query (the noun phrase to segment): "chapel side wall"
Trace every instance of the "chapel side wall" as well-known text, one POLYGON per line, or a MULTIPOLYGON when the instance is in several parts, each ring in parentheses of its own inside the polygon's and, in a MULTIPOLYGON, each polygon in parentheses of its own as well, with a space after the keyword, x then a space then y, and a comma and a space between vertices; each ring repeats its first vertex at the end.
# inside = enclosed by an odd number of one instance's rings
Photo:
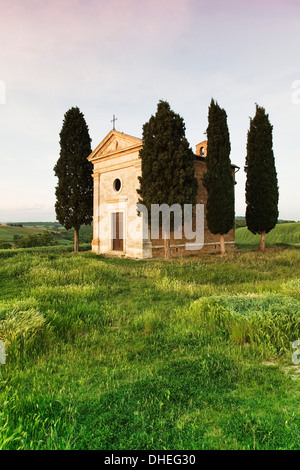
MULTIPOLYGON (((202 179, 206 169, 205 161, 200 160, 195 160, 195 175, 198 181, 197 204, 204 204, 204 244, 202 248, 193 250, 187 250, 185 244, 189 244, 195 242, 195 240, 189 240, 184 237, 180 239, 174 239, 174 233, 171 233, 170 240, 171 256, 189 256, 200 255, 206 253, 219 252, 220 246, 219 236, 211 233, 208 228, 206 218, 206 210, 207 192, 203 184, 202 179)), ((152 258, 164 258, 164 242, 160 233, 160 240, 151 239, 152 245, 152 258)), ((229 251, 235 248, 235 228, 233 227, 224 237, 227 251, 229 251)), ((195 219, 192 227, 195 229, 195 219)))

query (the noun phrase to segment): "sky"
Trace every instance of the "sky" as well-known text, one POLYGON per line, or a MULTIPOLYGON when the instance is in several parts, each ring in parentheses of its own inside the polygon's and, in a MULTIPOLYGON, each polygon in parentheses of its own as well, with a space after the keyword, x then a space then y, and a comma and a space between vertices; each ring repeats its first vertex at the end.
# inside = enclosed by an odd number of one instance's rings
POLYGON ((59 156, 59 136, 65 113, 72 107, 79 107, 86 120, 94 149, 112 128, 111 118, 116 115, 116 130, 141 138, 143 126, 156 111, 159 100, 167 100, 174 111, 184 117, 186 136, 192 148, 205 139, 209 103, 213 97, 226 111, 231 143, 231 161, 241 168, 236 175, 236 216, 245 216, 245 163, 247 136, 251 119, 255 114, 256 103, 264 107, 273 126, 273 147, 279 187, 279 218, 290 220, 300 220, 299 210, 300 190, 299 178, 300 76, 299 50, 300 40, 300 0, 116 0, 0 0, 0 222, 56 221, 54 205, 56 180, 53 169, 59 156))

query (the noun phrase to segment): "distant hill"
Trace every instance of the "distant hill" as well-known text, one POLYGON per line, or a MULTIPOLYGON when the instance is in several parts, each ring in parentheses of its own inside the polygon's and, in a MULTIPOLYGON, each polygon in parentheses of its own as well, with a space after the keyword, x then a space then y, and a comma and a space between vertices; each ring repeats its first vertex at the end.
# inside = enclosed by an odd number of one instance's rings
MULTIPOLYGON (((300 246, 300 222, 287 222, 285 223, 278 223, 274 229, 269 232, 266 236, 266 247, 270 247, 278 245, 287 245, 300 246)), ((246 227, 241 227, 236 229, 236 244, 239 248, 248 247, 259 246, 260 240, 260 235, 255 235, 250 232, 246 227)))
POLYGON ((43 232, 44 228, 40 226, 24 226, 24 224, 21 228, 20 226, 16 224, 12 225, 7 224, 4 224, 0 225, 0 240, 6 241, 8 242, 13 241, 15 235, 19 236, 31 234, 39 234, 43 232))
MULTIPOLYGON (((236 216, 235 219, 235 227, 236 229, 241 227, 245 227, 246 225, 246 220, 244 216, 236 216)), ((279 224, 286 223, 293 223, 296 221, 292 220, 289 220, 279 219, 277 223, 279 224)))
MULTIPOLYGON (((60 245, 72 245, 73 241, 74 233, 73 229, 67 231, 57 222, 23 222, 18 223, 0 223, 0 249, 15 248, 17 247, 17 237, 27 237, 41 235, 46 232, 50 232, 52 236, 51 244, 60 245)), ((92 226, 81 226, 79 234, 79 239, 80 243, 90 243, 92 239, 92 226)), ((34 244, 29 246, 35 246, 34 244)))
MULTIPOLYGON (((27 223, 4 224, 0 224, 0 248, 13 248, 15 236, 21 236, 42 234, 46 230, 51 232, 54 236, 55 244, 60 245, 71 245, 73 242, 74 230, 66 230, 57 222, 25 222, 27 223)), ((280 220, 276 226, 266 237, 266 246, 271 247, 279 244, 286 245, 300 246, 300 222, 286 222, 280 220)), ((243 217, 236 217, 236 244, 238 248, 243 248, 259 246, 261 236, 252 234, 245 225, 245 221, 243 217)), ((79 233, 80 243, 90 243, 92 238, 92 226, 82 226, 79 233)))

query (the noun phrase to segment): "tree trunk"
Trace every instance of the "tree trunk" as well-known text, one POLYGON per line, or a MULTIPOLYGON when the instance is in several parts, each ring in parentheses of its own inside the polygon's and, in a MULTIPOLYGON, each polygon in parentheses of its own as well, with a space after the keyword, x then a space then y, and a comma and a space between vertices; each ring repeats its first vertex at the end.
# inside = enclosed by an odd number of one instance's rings
POLYGON ((225 254, 225 250, 224 235, 222 234, 219 235, 220 239, 220 249, 221 255, 224 255, 225 254))
POLYGON ((264 252, 265 250, 265 241, 266 233, 264 230, 261 234, 260 249, 261 252, 264 252))
POLYGON ((165 255, 165 259, 170 259, 171 257, 170 240, 171 239, 167 238, 167 234, 164 234, 164 245, 165 255))
POLYGON ((75 229, 74 227, 74 252, 78 252, 79 250, 79 229, 75 229))

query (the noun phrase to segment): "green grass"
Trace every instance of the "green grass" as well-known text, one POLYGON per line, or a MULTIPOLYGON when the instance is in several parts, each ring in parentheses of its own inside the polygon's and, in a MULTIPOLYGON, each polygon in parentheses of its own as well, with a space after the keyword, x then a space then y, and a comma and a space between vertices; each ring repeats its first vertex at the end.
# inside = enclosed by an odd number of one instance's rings
POLYGON ((0 365, 0 449, 191 449, 300 449, 299 366, 293 364, 291 343, 300 338, 300 251, 296 249, 273 249, 262 255, 257 252, 245 252, 188 259, 143 261, 104 258, 88 252, 73 253, 65 251, 67 247, 50 247, 46 249, 0 250, 0 340, 5 341, 7 356, 6 365, 0 365))
MULTIPOLYGON (((293 222, 289 223, 283 223, 277 224, 275 228, 269 232, 266 236, 266 247, 272 247, 278 245, 285 245, 300 246, 300 222, 293 222)), ((255 235, 250 232, 246 227, 241 227, 236 230, 236 245, 240 248, 248 247, 252 248, 256 246, 259 247, 260 241, 260 234, 255 235)))

